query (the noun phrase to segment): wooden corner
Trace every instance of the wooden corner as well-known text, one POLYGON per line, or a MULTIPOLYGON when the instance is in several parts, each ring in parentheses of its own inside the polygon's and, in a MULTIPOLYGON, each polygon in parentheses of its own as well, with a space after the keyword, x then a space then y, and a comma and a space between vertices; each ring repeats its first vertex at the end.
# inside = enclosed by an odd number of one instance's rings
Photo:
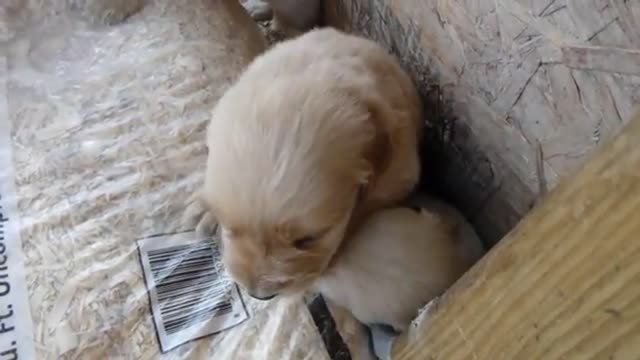
POLYGON ((443 297, 436 308, 426 316, 422 322, 397 341, 394 348, 394 359, 444 359, 449 360, 492 359, 638 359, 640 355, 640 111, 614 139, 603 144, 576 174, 562 182, 544 198, 538 206, 443 297))
POLYGON ((374 40, 394 53, 416 84, 425 104, 424 163, 424 182, 462 210, 484 240, 492 244, 498 241, 524 217, 547 190, 556 186, 559 181, 579 169, 601 143, 618 133, 640 98, 640 11, 640 2, 617 0, 602 1, 506 0, 325 0, 325 23, 374 40))

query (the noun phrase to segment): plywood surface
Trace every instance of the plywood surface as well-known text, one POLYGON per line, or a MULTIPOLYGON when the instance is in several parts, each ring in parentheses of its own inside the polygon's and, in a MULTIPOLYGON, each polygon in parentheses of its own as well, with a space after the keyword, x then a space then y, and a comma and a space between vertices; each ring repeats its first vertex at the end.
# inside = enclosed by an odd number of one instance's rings
POLYGON ((326 0, 327 23, 371 37, 385 45, 397 55, 418 85, 427 102, 428 148, 425 154, 427 179, 435 179, 461 209, 471 218, 482 235, 492 243, 498 240, 527 213, 541 195, 579 167, 602 140, 613 137, 631 114, 633 105, 640 102, 640 0, 326 0))
POLYGON ((562 182, 503 240, 475 267, 442 298, 436 307, 423 316, 422 321, 397 343, 395 349, 397 359, 444 359, 448 360, 477 359, 640 359, 640 147, 640 112, 613 142, 606 142, 578 173, 562 182))

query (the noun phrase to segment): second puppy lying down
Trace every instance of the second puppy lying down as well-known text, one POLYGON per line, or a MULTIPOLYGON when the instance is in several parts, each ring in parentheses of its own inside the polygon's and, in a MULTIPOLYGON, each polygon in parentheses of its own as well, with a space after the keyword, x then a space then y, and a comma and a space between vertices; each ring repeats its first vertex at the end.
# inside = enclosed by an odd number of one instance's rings
POLYGON ((331 266, 314 284, 314 289, 331 301, 350 310, 360 322, 370 325, 375 324, 392 326, 396 332, 403 332, 417 315, 418 310, 434 298, 440 295, 482 256, 483 248, 481 241, 471 226, 457 210, 434 198, 423 196, 412 201, 417 206, 397 207, 380 211, 371 216, 345 243, 331 266))

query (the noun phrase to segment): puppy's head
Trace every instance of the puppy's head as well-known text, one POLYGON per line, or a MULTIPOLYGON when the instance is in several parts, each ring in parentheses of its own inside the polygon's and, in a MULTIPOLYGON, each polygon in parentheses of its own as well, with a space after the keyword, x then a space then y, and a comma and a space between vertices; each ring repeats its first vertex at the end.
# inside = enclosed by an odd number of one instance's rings
MULTIPOLYGON (((223 260, 229 272, 234 279, 246 288, 251 296, 258 299, 267 300, 279 294, 288 294, 304 290, 327 266, 336 250, 341 243, 350 212, 348 208, 338 209, 319 208, 307 210, 298 215, 290 213, 279 221, 275 217, 260 224, 236 226, 233 220, 222 220, 230 225, 223 225, 221 234, 223 246, 223 260)), ((350 202, 345 202, 343 206, 347 206, 350 202)))
POLYGON ((272 92, 257 92, 233 87, 218 103, 208 130, 209 155, 202 201, 221 225, 223 260, 230 275, 254 297, 266 300, 278 294, 302 291, 326 268, 342 241, 361 189, 370 179, 373 169, 366 157, 376 132, 369 119, 369 111, 347 95, 342 96, 310 97, 303 83, 292 89, 291 81, 269 83, 272 92))

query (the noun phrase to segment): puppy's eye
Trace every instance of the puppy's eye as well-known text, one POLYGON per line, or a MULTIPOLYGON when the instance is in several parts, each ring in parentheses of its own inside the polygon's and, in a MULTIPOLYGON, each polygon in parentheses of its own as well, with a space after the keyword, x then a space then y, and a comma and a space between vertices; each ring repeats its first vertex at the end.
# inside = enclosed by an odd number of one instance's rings
POLYGON ((306 236, 296 239, 293 244, 296 248, 302 250, 309 248, 312 244, 317 238, 318 237, 310 236, 306 236))

